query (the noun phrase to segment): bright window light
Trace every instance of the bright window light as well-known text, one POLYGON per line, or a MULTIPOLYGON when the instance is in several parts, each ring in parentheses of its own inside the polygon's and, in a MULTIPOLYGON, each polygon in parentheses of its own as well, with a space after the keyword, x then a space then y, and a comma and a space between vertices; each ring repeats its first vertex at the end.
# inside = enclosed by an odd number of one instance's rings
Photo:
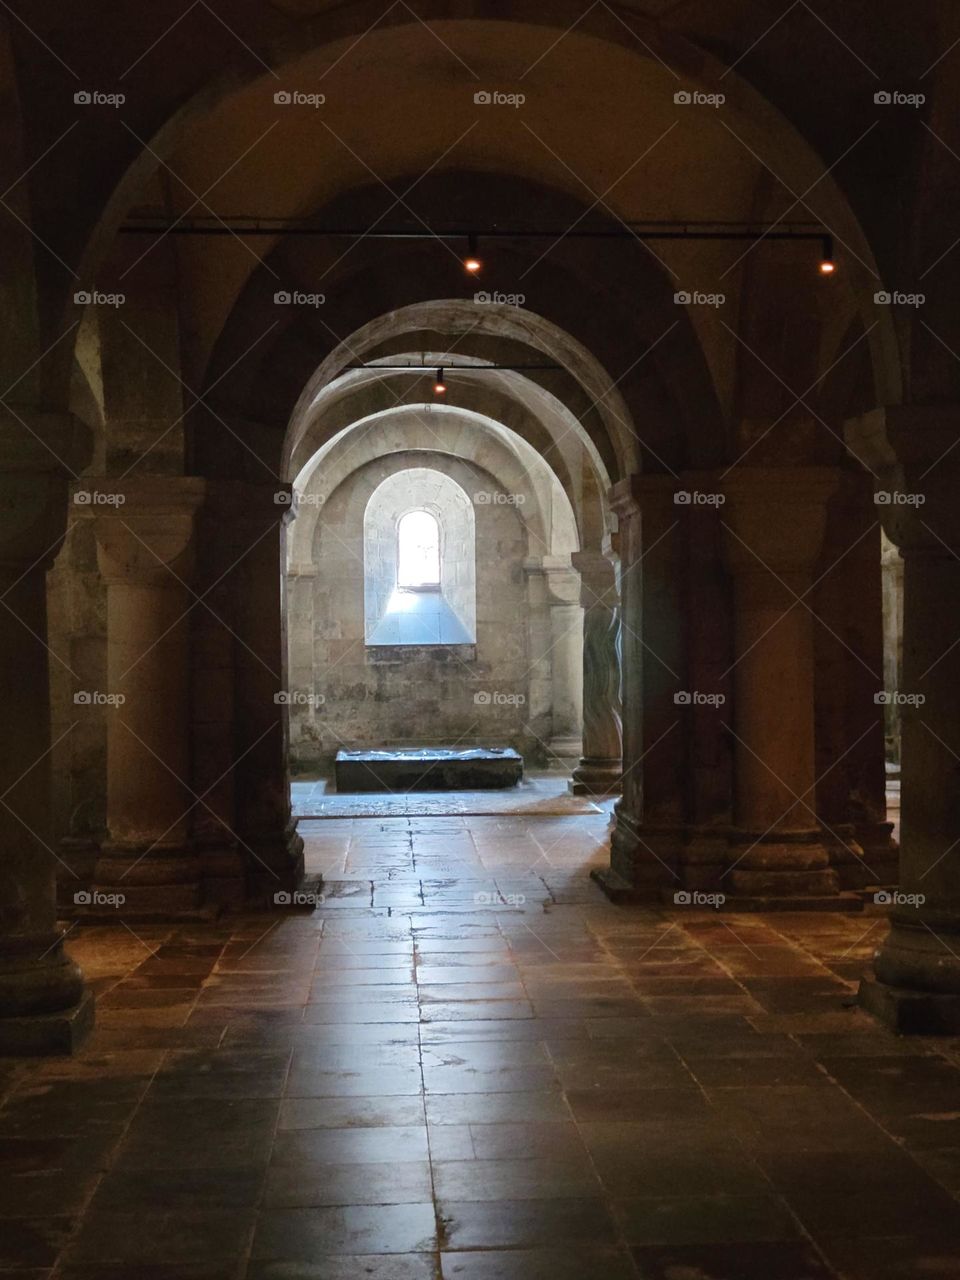
POLYGON ((440 589, 440 538, 438 521, 430 513, 422 510, 407 513, 400 519, 398 527, 398 587, 410 589, 440 589))

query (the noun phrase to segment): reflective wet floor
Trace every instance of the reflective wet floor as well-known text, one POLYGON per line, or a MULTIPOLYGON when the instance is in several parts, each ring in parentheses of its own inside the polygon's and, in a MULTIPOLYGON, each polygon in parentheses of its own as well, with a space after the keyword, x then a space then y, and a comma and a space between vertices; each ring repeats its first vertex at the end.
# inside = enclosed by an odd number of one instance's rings
POLYGON ((605 859, 607 813, 563 817, 349 818, 304 822, 310 866, 326 878, 322 905, 187 927, 74 927, 69 940, 98 992, 98 1030, 77 1059, 0 1064, 0 1274, 41 1280, 598 1280, 877 1280, 960 1276, 960 1043, 898 1039, 851 1005, 857 978, 886 928, 880 915, 735 916, 685 908, 660 911, 612 907, 587 878, 605 859))

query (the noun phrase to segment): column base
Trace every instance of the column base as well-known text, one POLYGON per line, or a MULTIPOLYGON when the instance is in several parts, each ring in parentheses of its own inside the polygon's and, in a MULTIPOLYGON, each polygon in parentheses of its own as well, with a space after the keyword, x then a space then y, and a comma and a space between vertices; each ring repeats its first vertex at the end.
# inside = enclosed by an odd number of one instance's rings
POLYGON ((183 918, 194 919, 202 912, 203 898, 200 863, 193 848, 187 845, 131 844, 110 840, 102 845, 87 901, 77 901, 76 906, 84 908, 111 908, 113 917, 172 920, 183 918))
POLYGON ((716 909, 729 912, 809 911, 860 912, 864 906, 864 894, 842 888, 823 844, 809 838, 760 842, 739 865, 736 861, 736 850, 753 839, 724 827, 688 828, 637 824, 618 807, 611 839, 611 866, 592 870, 591 877, 613 902, 621 904, 659 903, 672 907, 676 892, 719 894, 723 899, 716 909))
POLYGON ((758 895, 735 894, 726 896, 724 902, 718 907, 718 911, 747 914, 759 914, 779 912, 814 913, 844 913, 855 914, 863 911, 863 899, 854 891, 842 891, 835 894, 794 896, 780 894, 758 895))
POLYGON ((818 832, 777 833, 767 836, 738 830, 732 837, 730 867, 722 879, 732 897, 765 900, 785 898, 810 902, 838 897, 840 890, 839 877, 831 865, 830 854, 818 832), (738 855, 737 849, 745 845, 749 851, 738 855))
POLYGON ((275 894, 283 892, 294 892, 304 881, 304 841, 297 831, 297 820, 291 817, 280 833, 265 833, 255 837, 244 833, 241 846, 246 858, 246 894, 243 905, 246 910, 273 910, 275 903, 275 894))
POLYGON ((590 877, 600 888, 609 900, 616 905, 656 905, 662 901, 662 891, 654 886, 634 886, 610 867, 591 868, 590 877))
POLYGON ((897 883, 899 874, 899 847, 891 837, 893 823, 845 823, 831 824, 821 835, 829 852, 831 862, 843 890, 877 890, 897 883))
POLYGON ((865 887, 875 887, 898 884, 900 879, 900 847, 892 834, 895 824, 885 821, 872 822, 859 822, 854 824, 854 832, 857 842, 863 850, 864 864, 868 869, 865 887))
POLYGON ((861 981, 858 994, 859 1005, 899 1035, 960 1035, 960 994, 921 991, 891 986, 868 974, 861 981))
POLYGON ((0 1016, 0 1057, 21 1057, 70 1055, 76 1052, 93 1027, 95 1003, 92 993, 86 989, 75 1005, 59 1012, 7 1018, 0 1016))
MULTIPOLYGON (((659 901, 663 890, 682 887, 678 870, 683 842, 683 828, 671 825, 656 826, 638 821, 622 807, 622 799, 615 809, 616 823, 611 836, 610 864, 608 876, 593 876, 607 892, 620 894, 622 885, 627 885, 634 901, 659 901)), ((622 895, 612 900, 627 901, 622 895)))
POLYGON ((723 874, 729 864, 730 830, 728 825, 716 824, 688 828, 685 833, 685 842, 682 852, 681 878, 683 888, 688 891, 713 893, 722 892, 723 874))
POLYGON ((50 935, 5 939, 0 948, 0 1056, 24 1056, 68 1053, 74 1050, 93 1025, 93 996, 84 986, 80 969, 64 953, 62 935, 57 932, 50 935))
MULTIPOLYGON (((876 955, 874 969, 878 981, 890 987, 907 991, 960 998, 960 918, 957 914, 930 910, 921 902, 911 906, 911 894, 899 894, 890 918, 891 930, 876 955)), ((923 898, 920 893, 912 898, 923 898)))
POLYGON ((830 861, 842 889, 852 890, 867 888, 871 875, 865 863, 864 852, 856 838, 853 825, 846 823, 832 823, 823 830, 822 840, 829 853, 830 861))
POLYGON ((246 899, 246 873, 247 855, 234 844, 208 844, 197 849, 202 868, 202 892, 204 906, 219 911, 243 910, 246 899))
POLYGON ((547 768, 568 768, 572 770, 580 759, 582 752, 582 740, 578 737, 561 736, 551 738, 547 744, 547 768))
POLYGON ((599 759, 583 758, 573 772, 569 787, 570 793, 608 797, 619 793, 621 789, 622 763, 619 759, 599 759))

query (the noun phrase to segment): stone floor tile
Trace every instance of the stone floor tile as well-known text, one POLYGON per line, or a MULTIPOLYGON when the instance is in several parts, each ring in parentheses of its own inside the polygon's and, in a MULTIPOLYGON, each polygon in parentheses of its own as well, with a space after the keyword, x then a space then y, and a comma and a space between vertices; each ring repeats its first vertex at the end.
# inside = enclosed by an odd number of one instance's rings
POLYGON ((331 864, 331 909, 285 916, 267 932, 261 916, 224 916, 218 923, 143 927, 151 953, 105 926, 78 930, 78 954, 102 994, 99 1027, 76 1058, 0 1065, 0 1272, 31 1280, 594 1280, 883 1280, 960 1274, 960 1138, 957 1101, 960 1041, 898 1038, 844 1002, 884 923, 857 952, 863 922, 790 913, 763 918, 612 906, 587 879, 588 866, 602 864, 607 815, 580 818, 438 817, 315 820, 304 824, 309 856, 331 864), (551 848, 552 868, 531 876, 531 822, 551 848), (525 897, 522 907, 498 909, 474 902, 477 892, 525 897))

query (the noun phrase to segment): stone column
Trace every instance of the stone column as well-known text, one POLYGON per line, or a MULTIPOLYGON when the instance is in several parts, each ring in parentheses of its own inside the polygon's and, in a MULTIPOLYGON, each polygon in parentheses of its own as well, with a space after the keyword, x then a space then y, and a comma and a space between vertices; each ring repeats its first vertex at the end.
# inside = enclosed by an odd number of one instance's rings
POLYGON ((813 618, 808 607, 798 601, 810 588, 825 529, 827 500, 837 485, 837 473, 825 468, 736 468, 721 484, 726 501, 723 513, 725 559, 735 581, 735 650, 733 732, 735 736, 735 826, 730 853, 731 863, 720 884, 755 905, 786 896, 817 900, 838 894, 839 884, 815 817, 815 778, 813 618))
POLYGON ((842 888, 874 889, 897 882, 897 846, 891 839, 892 825, 886 818, 884 731, 880 690, 897 688, 884 680, 880 532, 871 476, 851 458, 839 474, 839 488, 829 503, 824 544, 815 575, 817 583, 808 600, 822 624, 815 627, 816 809, 842 888))
POLYGON ((93 1023, 93 1003, 76 965, 67 957, 56 919, 54 857, 50 826, 50 701, 48 652, 45 576, 64 536, 67 499, 66 473, 55 468, 56 457, 72 457, 73 421, 17 407, 16 414, 0 410, 0 716, 4 728, 0 738, 0 1055, 61 1053, 73 1050, 93 1023))
POLYGON ((607 796, 619 791, 622 771, 622 733, 620 683, 620 612, 615 570, 611 561, 598 552, 576 552, 570 558, 581 577, 580 603, 583 609, 583 755, 573 774, 571 789, 574 793, 607 796))
POLYGON ((233 621, 236 588, 231 576, 235 558, 234 531, 240 482, 208 479, 206 501, 198 515, 195 589, 203 599, 191 612, 191 701, 192 786, 203 801, 194 808, 192 827, 193 844, 202 869, 205 905, 241 908, 246 896, 246 857, 234 833, 236 802, 236 744, 235 651, 237 644, 233 621))
POLYGON ((582 750, 583 700, 582 671, 583 627, 579 593, 579 581, 567 560, 554 564, 544 557, 544 567, 550 603, 551 643, 550 649, 553 697, 552 734, 549 743, 550 751, 555 758, 567 761, 578 760, 582 750))
POLYGON ((546 556, 527 560, 524 565, 531 605, 530 645, 531 701, 528 727, 537 733, 535 708, 548 700, 550 706, 549 725, 543 724, 550 737, 543 743, 551 765, 578 760, 582 746, 582 628, 578 578, 567 557, 546 556))
POLYGON ((731 716, 734 661, 734 633, 732 583, 722 564, 722 515, 724 508, 719 489, 720 471, 684 471, 677 506, 681 524, 684 576, 682 594, 687 702, 682 708, 682 727, 685 732, 683 769, 685 781, 686 826, 681 869, 684 889, 712 893, 722 892, 721 877, 727 866, 732 825, 733 741, 727 725, 731 716))
MULTIPOLYGON (((315 600, 318 576, 316 564, 300 563, 290 565, 286 573, 286 604, 290 639, 289 676, 291 692, 300 695, 316 694, 315 682, 317 630, 315 600)), ((322 737, 322 708, 313 700, 296 699, 289 704, 290 765, 294 772, 319 770, 323 762, 322 737)))
POLYGON ((900 687, 902 717, 900 887, 891 911, 891 931, 875 957, 875 978, 863 980, 860 1002, 900 1032, 960 1033, 960 644, 960 452, 960 407, 945 406, 881 408, 847 425, 847 444, 877 476, 877 488, 887 499, 878 505, 888 536, 900 549, 904 564, 903 660, 900 687))
POLYGON ((247 904, 270 906, 276 893, 294 889, 303 879, 303 841, 297 833, 290 802, 287 636, 285 610, 285 527, 295 514, 289 486, 245 484, 238 486, 233 568, 228 578, 235 603, 235 701, 236 799, 235 834, 247 861, 247 904))
MULTIPOLYGON (((903 623, 904 568, 901 553, 884 531, 881 548, 884 656, 883 663, 884 679, 883 684, 884 690, 897 690, 901 683, 903 623)), ((898 777, 901 755, 900 708, 893 700, 884 706, 884 723, 888 754, 894 766, 894 772, 898 777)))
POLYGON ((100 571, 107 585, 107 691, 100 691, 108 700, 107 751, 107 837, 95 870, 95 889, 123 896, 126 914, 174 916, 198 910, 202 900, 201 869, 190 840, 191 817, 196 801, 190 782, 190 629, 193 598, 189 589, 194 561, 193 535, 196 512, 204 497, 204 481, 195 477, 151 477, 126 481, 88 480, 82 486, 90 492, 100 571))
POLYGON ((85 509, 71 503, 64 543, 47 578, 48 629, 50 645, 64 661, 50 664, 51 696, 51 734, 55 745, 50 757, 53 786, 53 816, 58 858, 58 900, 66 916, 75 913, 78 879, 89 888, 106 825, 106 708, 93 702, 79 707, 75 700, 78 692, 106 689, 106 590, 99 575, 93 522, 76 516, 85 509))
POLYGON ((621 559, 623 772, 622 795, 615 808, 616 823, 611 840, 611 866, 594 873, 599 884, 615 902, 656 898, 680 885, 678 868, 683 840, 683 736, 674 695, 680 684, 683 649, 678 591, 680 577, 678 521, 674 496, 677 486, 673 477, 636 475, 618 483, 611 491, 611 506, 618 517, 621 559))

